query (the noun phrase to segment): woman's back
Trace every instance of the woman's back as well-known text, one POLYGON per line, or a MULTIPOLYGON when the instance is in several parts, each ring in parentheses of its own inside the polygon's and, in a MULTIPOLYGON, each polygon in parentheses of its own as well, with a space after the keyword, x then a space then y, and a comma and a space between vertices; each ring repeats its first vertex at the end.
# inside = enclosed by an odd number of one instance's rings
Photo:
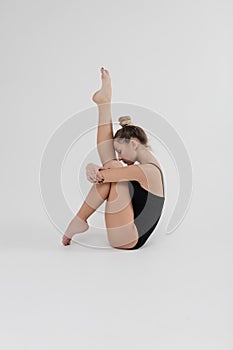
MULTIPOLYGON (((149 237, 156 227, 161 216, 165 200, 165 196, 159 196, 148 191, 140 185, 139 181, 129 181, 128 184, 131 199, 134 213, 134 222, 137 228, 139 236, 139 239, 135 247, 130 249, 136 249, 142 246, 149 237)), ((158 166, 158 168, 160 171, 162 181, 163 193, 164 195, 164 185, 163 176, 161 171, 158 166)), ((156 166, 158 165, 152 163, 156 166)))

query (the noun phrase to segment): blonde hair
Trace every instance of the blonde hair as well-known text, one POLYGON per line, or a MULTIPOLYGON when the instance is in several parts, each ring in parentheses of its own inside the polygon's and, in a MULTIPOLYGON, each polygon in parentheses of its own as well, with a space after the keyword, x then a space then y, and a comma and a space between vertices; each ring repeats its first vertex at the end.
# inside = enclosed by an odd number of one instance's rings
POLYGON ((119 117, 119 124, 123 127, 126 125, 132 125, 131 118, 130 116, 121 116, 123 117, 119 117))

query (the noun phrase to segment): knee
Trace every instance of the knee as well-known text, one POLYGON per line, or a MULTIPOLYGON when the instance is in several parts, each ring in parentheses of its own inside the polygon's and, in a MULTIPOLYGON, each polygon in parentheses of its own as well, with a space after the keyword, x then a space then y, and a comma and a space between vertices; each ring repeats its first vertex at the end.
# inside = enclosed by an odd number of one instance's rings
POLYGON ((123 167, 124 166, 120 163, 121 162, 115 159, 111 159, 113 160, 108 161, 103 164, 104 167, 109 168, 123 167))

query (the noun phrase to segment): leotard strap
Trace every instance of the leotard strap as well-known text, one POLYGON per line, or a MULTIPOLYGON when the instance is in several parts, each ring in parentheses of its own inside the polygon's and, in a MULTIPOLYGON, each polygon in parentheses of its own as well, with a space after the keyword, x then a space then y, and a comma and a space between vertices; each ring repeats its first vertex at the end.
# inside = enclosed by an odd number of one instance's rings
POLYGON ((154 164, 156 163, 149 162, 148 164, 152 164, 156 166, 159 170, 161 174, 162 181, 163 191, 163 197, 164 195, 164 191, 165 193, 164 188, 164 183, 163 174, 161 170, 158 166, 159 165, 154 164))

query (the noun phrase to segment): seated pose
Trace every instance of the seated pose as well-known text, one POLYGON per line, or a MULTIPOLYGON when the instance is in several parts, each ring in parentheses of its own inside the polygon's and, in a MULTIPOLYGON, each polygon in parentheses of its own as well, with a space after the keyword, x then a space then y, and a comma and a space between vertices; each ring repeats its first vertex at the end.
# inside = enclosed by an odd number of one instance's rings
POLYGON ((127 116, 118 118, 122 127, 113 137, 113 130, 111 112, 111 97, 112 93, 110 76, 109 71, 101 67, 102 81, 102 88, 93 94, 92 99, 98 106, 98 115, 97 148, 102 164, 101 166, 91 163, 86 166, 86 171, 87 179, 93 184, 84 202, 77 213, 68 226, 61 242, 65 245, 69 245, 74 234, 87 231, 89 227, 87 220, 105 200, 105 221, 109 243, 112 247, 120 249, 137 249, 143 246, 157 225, 161 215, 165 200, 163 175, 157 160, 149 149, 147 136, 143 129, 131 123, 131 118, 127 116), (123 166, 121 162, 122 161, 128 166, 123 166), (118 160, 116 157, 116 151, 118 155, 118 160), (140 164, 133 164, 137 161, 140 164))

